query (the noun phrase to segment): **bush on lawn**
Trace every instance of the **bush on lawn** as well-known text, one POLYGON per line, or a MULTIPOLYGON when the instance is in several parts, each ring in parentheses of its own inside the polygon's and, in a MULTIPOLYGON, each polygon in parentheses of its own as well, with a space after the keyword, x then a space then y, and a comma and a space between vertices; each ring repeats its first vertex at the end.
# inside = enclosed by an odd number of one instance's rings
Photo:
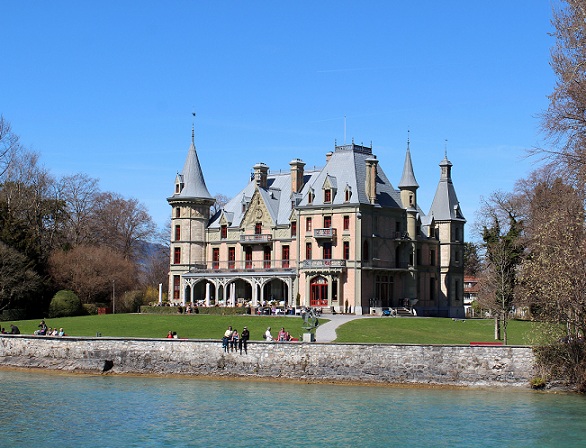
POLYGON ((67 290, 62 290, 57 292, 51 301, 49 308, 49 317, 52 318, 62 317, 77 316, 84 314, 84 310, 80 299, 74 292, 67 290))

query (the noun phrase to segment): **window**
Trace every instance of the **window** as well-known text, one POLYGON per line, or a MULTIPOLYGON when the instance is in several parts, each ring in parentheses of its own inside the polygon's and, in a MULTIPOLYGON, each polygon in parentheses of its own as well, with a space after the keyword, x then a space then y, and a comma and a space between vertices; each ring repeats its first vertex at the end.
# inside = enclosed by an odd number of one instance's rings
POLYGON ((247 247, 245 250, 245 268, 247 269, 251 269, 252 267, 252 249, 251 247, 247 247))
POLYGON ((176 184, 175 193, 179 193, 180 191, 180 187, 179 183, 176 184))
POLYGON ((313 218, 309 217, 307 218, 306 219, 306 231, 310 232, 312 229, 312 219, 313 218))
POLYGON ((180 298, 180 276, 178 275, 174 275, 173 278, 173 299, 175 300, 179 300, 180 298))
POLYGON ((308 203, 311 204, 313 203, 314 198, 314 194, 313 190, 310 190, 308 193, 308 203))
POLYGON ((351 189, 347 188, 345 191, 345 202, 349 202, 352 195, 351 189))
POLYGON ((213 269, 219 269, 219 257, 220 259, 219 252, 219 248, 214 248, 213 251, 212 260, 213 258, 213 269))
POLYGON ((311 260, 312 258, 312 244, 310 243, 306 243, 306 258, 307 260, 311 260))
POLYGON ((345 231, 349 230, 350 224, 350 217, 347 215, 346 214, 343 218, 343 230, 345 230, 345 231))
POLYGON ((365 260, 369 260, 369 248, 367 240, 366 242, 365 240, 363 244, 363 248, 362 259, 365 260))
POLYGON ((326 203, 330 203, 331 201, 331 189, 327 189, 325 190, 324 191, 324 202, 326 203))
POLYGON ((180 217, 180 207, 176 207, 175 210, 175 217, 178 218, 180 217))
POLYGON ((226 239, 227 237, 227 225, 222 225, 221 228, 221 239, 226 239))
POLYGON ((255 235, 261 235, 262 233, 262 223, 256 223, 255 226, 255 235))
POLYGON ((271 250, 269 247, 265 247, 264 250, 263 256, 264 262, 264 268, 266 269, 271 268, 271 250))
POLYGON ((176 225, 175 228, 175 238, 174 236, 175 241, 179 241, 181 238, 181 230, 180 225, 176 225))
POLYGON ((331 260, 332 258, 332 244, 330 243, 324 243, 323 248, 323 259, 326 260, 331 260))
POLYGON ((297 225, 296 221, 292 221, 294 222, 291 222, 291 238, 296 238, 297 232, 297 225))
POLYGON ((174 259, 173 263, 176 264, 180 264, 181 262, 181 248, 179 247, 175 247, 174 250, 174 259))
POLYGON ((422 263, 422 253, 421 249, 418 248, 416 252, 416 255, 417 265, 421 265, 422 263))
POLYGON ((235 265, 235 248, 233 247, 229 247, 228 250, 228 268, 230 269, 234 269, 235 265))
POLYGON ((324 216, 324 228, 331 228, 331 220, 332 220, 331 216, 324 216))
POLYGON ((349 260, 350 258, 350 244, 348 241, 344 241, 343 244, 343 256, 344 260, 349 260))
POLYGON ((430 278, 429 281, 429 289, 430 291, 429 296, 431 301, 434 301, 436 296, 436 279, 434 278, 430 278))
POLYGON ((430 249, 430 264, 431 266, 435 266, 436 264, 436 251, 432 249, 431 251, 430 249))
POLYGON ((289 247, 288 245, 282 247, 282 267, 284 268, 288 268, 289 266, 289 260, 290 256, 289 247))

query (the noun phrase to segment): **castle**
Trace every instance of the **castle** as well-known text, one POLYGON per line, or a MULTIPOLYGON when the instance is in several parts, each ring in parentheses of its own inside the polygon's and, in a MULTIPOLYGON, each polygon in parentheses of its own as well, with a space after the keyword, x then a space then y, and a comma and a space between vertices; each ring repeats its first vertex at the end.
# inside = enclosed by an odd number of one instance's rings
POLYGON ((267 164, 259 163, 253 167, 254 174, 242 190, 212 216, 210 211, 215 201, 207 189, 197 154, 192 130, 192 140, 183 169, 176 177, 174 194, 166 199, 172 208, 169 295, 171 301, 180 304, 194 303, 229 306, 245 303, 255 306, 261 303, 275 301, 293 307, 304 306, 319 307, 326 311, 367 314, 389 308, 406 308, 422 316, 464 317, 463 291, 464 283, 463 256, 465 219, 461 211, 451 176, 452 163, 445 157, 440 163, 440 178, 430 212, 426 214, 418 207, 416 182, 408 141, 401 180, 396 190, 384 173, 372 148, 354 143, 334 146, 334 151, 325 154, 325 167, 308 171, 303 160, 293 159, 287 172, 271 173, 267 164))

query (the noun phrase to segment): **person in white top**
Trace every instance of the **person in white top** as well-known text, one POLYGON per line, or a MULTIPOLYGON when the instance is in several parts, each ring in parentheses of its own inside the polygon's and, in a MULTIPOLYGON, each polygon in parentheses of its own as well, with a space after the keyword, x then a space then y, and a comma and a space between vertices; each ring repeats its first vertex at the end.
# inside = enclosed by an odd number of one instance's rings
POLYGON ((264 336, 266 341, 270 342, 274 340, 274 339, 271 334, 271 327, 268 327, 266 331, 265 332, 264 336))

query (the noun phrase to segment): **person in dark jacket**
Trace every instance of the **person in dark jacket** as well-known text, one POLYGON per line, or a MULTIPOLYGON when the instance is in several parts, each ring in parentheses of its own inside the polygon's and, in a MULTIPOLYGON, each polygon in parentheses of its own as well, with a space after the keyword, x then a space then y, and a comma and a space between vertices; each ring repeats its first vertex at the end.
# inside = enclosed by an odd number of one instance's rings
POLYGON ((249 339, 250 335, 249 336, 249 331, 246 326, 245 326, 240 336, 239 343, 238 341, 240 354, 242 354, 242 351, 244 347, 244 351, 247 355, 247 343, 249 339))
POLYGON ((9 326, 11 327, 11 331, 10 334, 20 334, 20 330, 19 329, 16 325, 12 324, 9 326))

